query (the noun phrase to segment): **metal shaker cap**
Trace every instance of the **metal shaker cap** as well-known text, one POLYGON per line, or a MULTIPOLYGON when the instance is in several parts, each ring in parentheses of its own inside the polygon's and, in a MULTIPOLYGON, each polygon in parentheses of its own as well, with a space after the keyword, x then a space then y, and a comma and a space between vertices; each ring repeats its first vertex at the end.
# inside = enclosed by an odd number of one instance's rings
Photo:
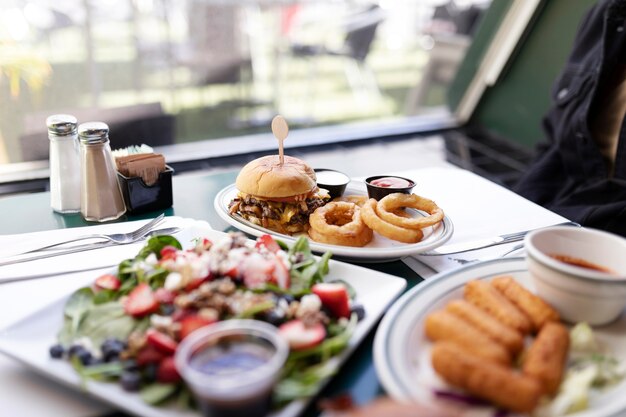
POLYGON ((107 124, 102 122, 88 122, 78 125, 78 135, 81 143, 92 144, 99 143, 103 143, 108 141, 109 132, 109 128, 107 124))
POLYGON ((46 120, 46 124, 48 129, 49 134, 53 136, 66 136, 71 135, 75 133, 77 129, 77 120, 74 116, 66 114, 58 114, 49 116, 46 120))

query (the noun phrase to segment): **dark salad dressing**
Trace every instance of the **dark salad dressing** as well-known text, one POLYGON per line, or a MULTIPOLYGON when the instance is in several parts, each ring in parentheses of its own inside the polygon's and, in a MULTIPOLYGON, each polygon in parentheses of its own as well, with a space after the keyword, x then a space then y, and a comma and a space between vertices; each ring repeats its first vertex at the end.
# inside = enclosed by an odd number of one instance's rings
POLYGON ((196 353, 192 357, 190 361, 190 366, 200 372, 210 375, 226 376, 244 372, 252 371, 258 368, 267 362, 270 358, 272 353, 267 348, 251 343, 222 343, 196 353))

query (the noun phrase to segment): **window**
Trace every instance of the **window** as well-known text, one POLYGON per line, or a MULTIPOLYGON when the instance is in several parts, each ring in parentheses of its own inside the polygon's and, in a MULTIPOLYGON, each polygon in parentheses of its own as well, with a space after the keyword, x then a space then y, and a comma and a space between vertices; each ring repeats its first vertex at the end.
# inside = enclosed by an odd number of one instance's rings
POLYGON ((271 117, 280 112, 290 123, 291 129, 383 121, 392 124, 427 115, 445 114, 446 87, 452 79, 488 2, 484 0, 279 1, 193 0, 4 0, 0 16, 0 164, 48 160, 45 118, 54 113, 73 113, 80 122, 95 120, 107 122, 111 128, 111 141, 113 148, 143 143, 155 146, 176 144, 268 132, 271 117))

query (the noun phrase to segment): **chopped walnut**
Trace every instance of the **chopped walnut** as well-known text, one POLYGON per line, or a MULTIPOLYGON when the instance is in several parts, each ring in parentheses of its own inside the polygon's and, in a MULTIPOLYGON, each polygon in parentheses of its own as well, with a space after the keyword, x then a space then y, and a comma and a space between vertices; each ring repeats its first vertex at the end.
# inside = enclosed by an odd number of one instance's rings
POLYGON ((323 323, 321 324, 327 325, 330 321, 327 315, 323 312, 319 311, 315 312, 311 311, 307 311, 297 317, 304 323, 305 327, 310 327, 318 323, 323 323))
POLYGON ((224 279, 215 282, 217 288, 216 289, 218 292, 224 295, 229 295, 233 294, 236 290, 236 285, 229 279, 224 279))
POLYGON ((296 314, 299 308, 300 304, 298 301, 292 301, 285 312, 286 317, 289 319, 296 317, 296 314))
POLYGON ((174 301, 174 304, 178 307, 182 309, 187 309, 193 306, 194 300, 189 294, 181 294, 176 297, 174 301))
POLYGON ((147 341, 146 335, 140 332, 134 331, 129 336, 127 342, 127 349, 123 353, 126 358, 133 357, 146 345, 147 341))
POLYGON ((219 320, 219 313, 216 309, 212 308, 201 308, 198 312, 198 316, 204 319, 206 319, 210 321, 215 321, 219 320))

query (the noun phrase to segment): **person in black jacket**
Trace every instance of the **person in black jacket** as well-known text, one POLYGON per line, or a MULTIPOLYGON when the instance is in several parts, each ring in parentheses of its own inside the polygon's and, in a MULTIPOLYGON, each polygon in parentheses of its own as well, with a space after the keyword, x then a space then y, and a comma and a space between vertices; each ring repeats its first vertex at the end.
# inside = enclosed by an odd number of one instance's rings
POLYGON ((626 236, 626 71, 626 0, 600 0, 587 14, 578 31, 571 54, 553 89, 552 95, 554 103, 544 119, 544 128, 548 140, 537 147, 537 158, 516 186, 515 191, 527 198, 582 225, 609 231, 626 236))

